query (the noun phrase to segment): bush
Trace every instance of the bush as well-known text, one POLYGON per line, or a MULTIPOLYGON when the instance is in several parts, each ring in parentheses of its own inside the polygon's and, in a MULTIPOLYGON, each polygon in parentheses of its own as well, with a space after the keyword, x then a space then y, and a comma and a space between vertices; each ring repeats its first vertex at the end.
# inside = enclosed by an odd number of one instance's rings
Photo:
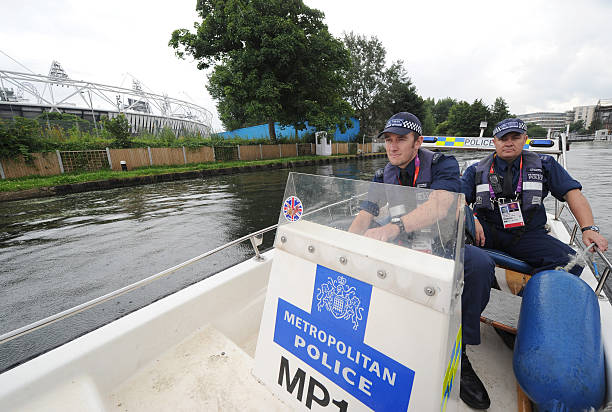
POLYGON ((39 123, 33 119, 28 119, 21 117, 16 117, 10 121, 0 121, 0 158, 10 158, 22 155, 29 159, 29 153, 38 151, 44 148, 44 141, 39 137, 41 136, 39 123))
POLYGON ((130 126, 128 121, 126 117, 122 114, 110 120, 104 120, 104 127, 110 134, 114 138, 112 146, 118 148, 127 148, 131 147, 130 134, 130 126))
POLYGON ((64 151, 101 150, 107 147, 119 148, 138 147, 184 147, 194 149, 204 146, 213 147, 224 147, 240 145, 264 145, 290 143, 314 143, 314 133, 306 133, 300 140, 293 137, 279 137, 275 143, 267 138, 250 139, 238 138, 225 139, 220 135, 216 134, 206 137, 197 132, 181 131, 177 134, 170 128, 163 128, 157 135, 147 132, 143 132, 135 136, 131 136, 129 123, 124 115, 120 115, 112 119, 104 118, 96 124, 73 115, 69 114, 53 112, 45 112, 35 119, 17 118, 7 121, 0 121, 0 157, 10 158, 19 155, 25 155, 27 159, 29 153, 59 150, 64 151))

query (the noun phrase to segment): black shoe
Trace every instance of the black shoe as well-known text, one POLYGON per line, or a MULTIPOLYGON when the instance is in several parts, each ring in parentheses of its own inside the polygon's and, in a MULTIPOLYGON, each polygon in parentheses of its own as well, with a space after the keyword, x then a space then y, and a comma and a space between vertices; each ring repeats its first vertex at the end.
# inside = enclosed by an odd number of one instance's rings
POLYGON ((485 387, 473 369, 464 349, 463 349, 461 361, 460 392, 460 397, 469 407, 476 409, 487 409, 490 405, 490 399, 485 387))

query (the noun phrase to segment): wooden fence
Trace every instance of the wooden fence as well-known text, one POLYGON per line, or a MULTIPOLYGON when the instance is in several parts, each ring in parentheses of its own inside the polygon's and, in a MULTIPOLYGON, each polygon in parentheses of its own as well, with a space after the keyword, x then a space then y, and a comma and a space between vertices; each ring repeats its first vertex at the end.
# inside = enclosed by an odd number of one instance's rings
MULTIPOLYGON (((13 159, 0 159, 0 178, 5 179, 22 177, 31 175, 50 176, 77 170, 98 170, 108 168, 115 170, 121 170, 121 161, 125 162, 129 170, 140 167, 160 165, 176 165, 202 163, 227 160, 241 160, 245 161, 303 156, 315 154, 315 144, 278 144, 276 145, 245 145, 230 147, 202 147, 194 149, 186 148, 141 148, 82 151, 38 153, 32 153, 30 161, 21 156, 13 159)), ((371 142, 367 144, 345 143, 332 143, 332 154, 355 154, 359 150, 366 153, 371 152, 372 148, 371 142)))
POLYGON ((31 153, 32 160, 26 162, 22 156, 14 159, 2 159, 0 163, 0 171, 2 171, 2 178, 4 179, 21 177, 31 175, 43 175, 41 176, 57 175, 61 173, 60 165, 58 159, 58 154, 51 152, 53 153, 31 153))

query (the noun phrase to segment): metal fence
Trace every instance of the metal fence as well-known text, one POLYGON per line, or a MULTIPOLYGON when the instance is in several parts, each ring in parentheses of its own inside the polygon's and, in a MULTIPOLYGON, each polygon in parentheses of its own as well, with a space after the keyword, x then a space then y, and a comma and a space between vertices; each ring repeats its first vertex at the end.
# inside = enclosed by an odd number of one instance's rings
POLYGON ((214 151, 215 161, 236 161, 240 160, 239 153, 239 146, 215 146, 214 151))
POLYGON ((60 152, 61 161, 64 173, 69 173, 75 171, 92 171, 110 168, 109 159, 105 150, 88 150, 86 151, 64 151, 60 152))
POLYGON ((311 144, 297 144, 297 156, 313 155, 315 154, 313 150, 313 145, 311 144))

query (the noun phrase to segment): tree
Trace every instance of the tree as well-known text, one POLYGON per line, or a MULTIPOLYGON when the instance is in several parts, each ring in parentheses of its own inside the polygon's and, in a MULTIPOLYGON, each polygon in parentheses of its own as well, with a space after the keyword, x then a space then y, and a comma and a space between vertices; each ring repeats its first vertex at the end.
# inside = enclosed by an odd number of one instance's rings
POLYGON ((535 123, 527 123, 527 134, 530 138, 541 137, 546 137, 547 135, 547 130, 540 126, 535 123))
POLYGON ((436 135, 440 135, 442 136, 451 134, 449 125, 448 120, 442 122, 437 125, 434 132, 436 135))
POLYGON ((582 134, 586 132, 586 130, 584 126, 584 120, 577 120, 577 121, 570 124, 569 132, 572 133, 582 134))
POLYGON ((344 34, 343 42, 350 53, 351 61, 350 68, 346 74, 347 84, 345 91, 345 96, 354 109, 357 116, 360 120, 361 132, 366 135, 374 135, 379 131, 389 117, 398 112, 408 111, 414 114, 422 120, 425 115, 423 100, 417 93, 416 89, 403 66, 403 62, 398 60, 386 68, 386 51, 381 42, 374 36, 369 38, 349 32, 344 34))
POLYGON ((7 159, 16 157, 22 155, 29 161, 31 158, 29 153, 42 149, 46 146, 41 138, 41 132, 39 123, 35 120, 21 117, 15 117, 11 120, 6 121, 0 120, 0 159, 4 158, 7 159))
POLYGON ((374 36, 369 38, 349 32, 344 34, 343 41, 350 54, 350 64, 349 69, 346 73, 346 80, 345 95, 360 121, 361 132, 366 135, 372 135, 378 130, 381 116, 377 114, 375 103, 385 85, 385 65, 386 51, 381 42, 374 36))
POLYGON ((342 99, 341 93, 344 87, 344 74, 348 70, 349 56, 342 43, 330 35, 323 21, 323 13, 304 5, 303 0, 198 0, 196 7, 202 21, 195 23, 195 33, 185 29, 174 30, 169 45, 176 50, 177 56, 191 55, 198 61, 197 67, 201 69, 213 68, 207 88, 217 101, 220 118, 226 126, 241 125, 268 122, 271 140, 275 140, 274 121, 302 129, 306 120, 317 127, 330 128, 338 124, 343 128, 350 123, 351 106, 342 99))
POLYGON ((396 61, 384 73, 384 82, 383 87, 375 98, 373 110, 373 119, 377 120, 374 126, 374 130, 378 131, 393 114, 406 111, 414 114, 423 122, 426 113, 425 111, 424 100, 417 93, 416 86, 413 85, 401 61, 396 61))
POLYGON ((596 118, 592 120, 590 125, 589 126, 586 130, 587 133, 590 134, 595 134, 596 131, 601 129, 603 128, 603 124, 601 120, 597 118, 596 118))
POLYGON ((487 121, 487 127, 485 130, 485 135, 490 136, 495 125, 490 123, 491 113, 488 107, 483 103, 482 99, 475 99, 470 108, 470 116, 467 124, 464 125, 464 136, 478 136, 480 133, 480 123, 483 121, 487 121))
POLYGON ((447 121, 448 125, 447 133, 456 136, 478 136, 480 133, 480 122, 487 120, 491 116, 487 106, 483 104, 482 100, 476 99, 471 105, 464 101, 462 101, 452 106, 449 112, 447 121))
POLYGON ((449 97, 442 99, 438 100, 434 105, 432 109, 432 114, 433 114, 436 125, 438 125, 443 122, 447 120, 448 116, 450 110, 453 105, 457 104, 456 100, 449 97))
POLYGON ((505 100, 501 97, 497 97, 493 105, 491 106, 490 111, 491 117, 487 129, 493 129, 497 123, 507 118, 512 117, 508 109, 508 105, 505 100))
POLYGON ((423 107, 425 113, 422 119, 423 135, 434 135, 436 126, 434 117, 432 111, 434 104, 434 99, 429 98, 424 101, 423 107))
POLYGON ((121 114, 111 120, 105 119, 104 124, 105 129, 109 132, 114 139, 113 146, 119 148, 127 148, 131 147, 130 134, 130 126, 128 121, 125 115, 121 114))

